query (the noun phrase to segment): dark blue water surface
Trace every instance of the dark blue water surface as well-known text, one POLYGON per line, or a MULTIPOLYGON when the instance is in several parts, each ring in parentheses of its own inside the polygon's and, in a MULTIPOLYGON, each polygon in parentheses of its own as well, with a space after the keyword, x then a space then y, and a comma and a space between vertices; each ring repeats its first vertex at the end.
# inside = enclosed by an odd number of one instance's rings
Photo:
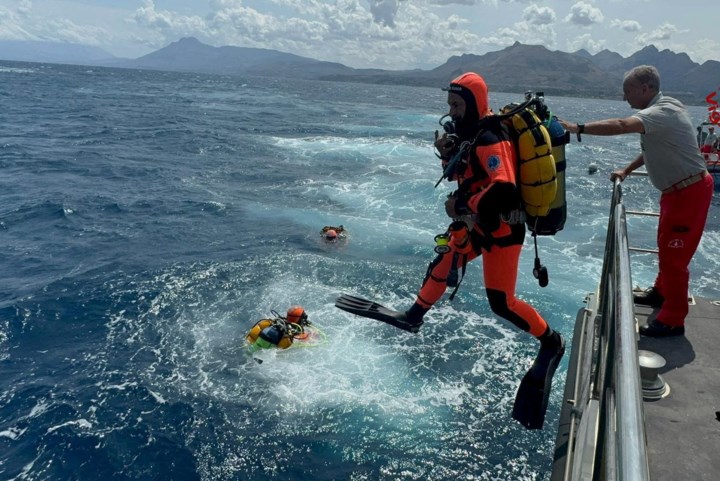
MULTIPOLYGON (((493 315, 485 299, 480 265, 471 265, 455 301, 442 300, 431 312, 419 336, 338 311, 332 304, 341 291, 374 298, 400 310, 409 306, 431 260, 434 235, 445 230, 448 221, 441 206, 451 185, 432 188, 440 173, 430 142, 439 117, 446 109, 444 93, 437 89, 231 77, 2 62, 0 68, 0 478, 23 480, 548 480, 567 358, 558 370, 546 430, 529 432, 509 418, 517 384, 534 357, 537 342, 493 315), (315 348, 261 353, 262 365, 247 358, 243 336, 256 320, 300 303, 328 336, 328 343, 315 348), (325 224, 342 224, 351 232, 346 244, 325 245, 318 234, 325 224)), ((561 234, 540 240, 541 255, 550 272, 550 286, 541 290, 532 276, 532 248, 528 236, 517 291, 568 337, 585 294, 597 288, 609 208, 609 171, 633 158, 640 145, 637 136, 587 138, 568 147, 568 222, 561 234), (597 175, 587 174, 590 161, 599 164, 597 175)), ((692 290, 697 295, 720 299, 719 263, 720 223, 716 198, 702 246, 692 264, 692 290)), ((590 120, 632 113, 624 102, 549 97, 550 107, 563 118, 590 120)), ((634 210, 656 210, 658 195, 644 178, 626 181, 626 201, 634 210)), ((655 219, 630 219, 630 242, 638 247, 654 247, 655 219)), ((653 280, 655 268, 653 255, 633 255, 634 282, 645 286, 653 280)), ((518 100, 518 95, 490 94, 493 108, 518 100)), ((699 124, 705 111, 699 106, 690 110, 699 124)))

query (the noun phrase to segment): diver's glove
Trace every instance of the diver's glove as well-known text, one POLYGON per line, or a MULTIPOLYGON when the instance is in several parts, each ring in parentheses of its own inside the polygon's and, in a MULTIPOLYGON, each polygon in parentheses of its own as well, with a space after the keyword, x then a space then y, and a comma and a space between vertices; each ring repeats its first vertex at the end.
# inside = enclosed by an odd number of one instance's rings
POLYGON ((462 216, 472 214, 472 213, 468 206, 466 201, 457 197, 456 195, 450 194, 445 202, 445 208, 446 214, 450 217, 454 219, 462 216))
POLYGON ((439 133, 436 129, 435 136, 434 146, 437 151, 436 154, 439 158, 446 162, 450 160, 457 152, 459 147, 459 137, 454 134, 449 134, 445 133, 439 137, 439 133))

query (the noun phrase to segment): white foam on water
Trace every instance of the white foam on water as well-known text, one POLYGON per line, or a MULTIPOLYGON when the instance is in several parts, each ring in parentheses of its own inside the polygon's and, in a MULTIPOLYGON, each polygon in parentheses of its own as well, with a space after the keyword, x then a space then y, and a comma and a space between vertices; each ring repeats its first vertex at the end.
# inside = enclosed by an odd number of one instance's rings
MULTIPOLYGON (((716 253, 720 252, 720 232, 706 230, 704 233, 696 255, 691 263, 690 291, 695 294, 699 294, 714 300, 720 299, 720 276, 717 275, 720 270, 720 256, 716 253)), ((711 209, 718 209, 717 205, 711 205, 711 209)))
POLYGON ((303 165, 316 165, 318 161, 333 159, 339 167, 350 164, 365 163, 369 160, 375 163, 382 160, 386 161, 388 165, 395 165, 400 161, 408 159, 428 159, 432 152, 431 143, 403 137, 378 137, 352 138, 328 136, 314 136, 295 138, 274 137, 270 139, 276 147, 286 151, 285 161, 303 165))
POLYGON ((4 437, 14 441, 20 438, 27 430, 27 428, 20 428, 12 427, 0 432, 0 437, 4 437))
MULTIPOLYGON (((454 430, 459 418, 471 422, 465 429, 476 433, 478 449, 493 441, 494 436, 480 437, 488 426, 506 421, 517 384, 534 356, 534 343, 523 333, 488 314, 478 315, 474 307, 484 294, 477 294, 477 283, 462 287, 471 304, 459 305, 443 302, 430 312, 420 334, 413 335, 372 320, 360 318, 334 308, 334 300, 341 290, 366 296, 384 288, 376 273, 399 278, 403 268, 381 263, 367 266, 368 283, 356 290, 350 284, 357 272, 342 272, 345 261, 307 253, 279 254, 274 257, 246 259, 236 265, 186 266, 158 275, 155 280, 135 288, 157 294, 136 319, 127 316, 112 323, 111 344, 122 343, 127 339, 144 339, 143 343, 126 343, 157 359, 139 374, 157 403, 190 393, 229 403, 251 406, 251 419, 233 419, 236 430, 248 422, 266 423, 272 420, 281 424, 273 429, 303 436, 318 429, 344 438, 359 429, 365 431, 363 443, 394 443, 397 450, 425 450, 428 456, 447 456, 447 450, 462 449, 463 440, 438 442, 454 430), (265 351, 254 354, 264 361, 260 365, 245 354, 244 335, 258 319, 268 316, 272 308, 281 313, 293 304, 302 304, 312 320, 328 335, 327 343, 313 348, 265 351), (387 438, 389 432, 398 432, 397 438, 387 438)), ((401 291, 384 291, 382 302, 399 309, 410 306, 413 291, 422 279, 407 279, 401 291)), ((471 460, 470 456, 453 467, 458 476, 471 460)), ((354 456, 362 456, 360 446, 354 456)), ((271 435, 261 444, 275 439, 271 435)))
POLYGON ((8 67, 0 66, 0 73, 12 73, 19 74, 36 73, 38 69, 28 68, 24 68, 8 67))
POLYGON ((55 431, 64 427, 71 426, 76 426, 85 429, 89 429, 92 427, 92 423, 91 423, 85 419, 78 419, 80 420, 75 420, 62 423, 58 425, 52 426, 47 429, 46 434, 49 434, 55 431))

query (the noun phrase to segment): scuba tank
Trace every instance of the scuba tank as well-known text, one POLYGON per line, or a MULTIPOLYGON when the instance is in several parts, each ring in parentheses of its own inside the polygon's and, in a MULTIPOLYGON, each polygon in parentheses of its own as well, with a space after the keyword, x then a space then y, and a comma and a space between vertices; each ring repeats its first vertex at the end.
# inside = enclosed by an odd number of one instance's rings
POLYGON ((292 306, 288 309, 286 317, 280 316, 275 310, 271 311, 275 318, 273 319, 262 319, 255 324, 250 330, 246 337, 247 342, 251 345, 253 349, 266 349, 276 347, 282 349, 287 349, 292 345, 294 339, 307 339, 307 334, 304 329, 311 324, 305 311, 301 306, 292 306))
POLYGON ((246 337, 247 342, 252 345, 257 341, 259 337, 262 330, 272 325, 273 321, 269 319, 262 319, 255 324, 250 330, 246 337))
POLYGON ((281 349, 285 349, 291 346, 293 341, 292 337, 289 333, 285 321, 281 319, 272 320, 268 319, 262 319, 252 327, 245 339, 255 348, 265 349, 277 347, 281 349))
POLYGON ((565 147, 570 141, 570 133, 565 130, 559 122, 556 116, 552 116, 545 122, 550 135, 552 148, 552 154, 555 161, 557 188, 555 197, 553 201, 550 205, 550 209, 546 215, 535 217, 528 215, 527 224, 530 231, 537 235, 553 235, 563 229, 566 221, 567 212, 566 199, 566 187, 565 176, 566 166, 565 147))
POLYGON ((288 333, 285 325, 279 323, 275 323, 271 326, 267 327, 261 331, 258 339, 256 343, 264 341, 263 344, 267 343, 267 346, 260 345, 260 347, 277 347, 284 350, 292 345, 292 337, 288 333))

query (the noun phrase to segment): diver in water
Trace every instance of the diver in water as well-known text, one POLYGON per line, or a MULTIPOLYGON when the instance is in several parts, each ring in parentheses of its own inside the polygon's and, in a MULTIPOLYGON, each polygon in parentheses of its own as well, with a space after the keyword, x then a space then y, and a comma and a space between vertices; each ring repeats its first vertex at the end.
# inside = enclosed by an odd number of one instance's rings
POLYGON ((428 311, 442 296, 448 287, 457 288, 462 280, 466 264, 476 258, 482 258, 486 296, 493 312, 539 340, 540 350, 532 367, 522 380, 517 396, 513 416, 529 429, 542 429, 553 375, 565 350, 565 341, 531 305, 517 298, 515 294, 519 259, 525 236, 525 225, 516 175, 518 171, 516 155, 507 127, 493 116, 488 105, 488 91, 483 78, 479 74, 468 72, 454 79, 447 88, 449 113, 440 120, 445 132, 441 136, 435 131, 435 145, 445 172, 449 171, 448 180, 457 181, 457 188, 445 201, 445 213, 453 220, 444 236, 436 237, 438 255, 430 264, 414 304, 405 312, 393 311, 371 301, 344 295, 336 300, 336 306, 349 312, 379 320, 412 332, 418 332, 428 311), (442 123, 447 116, 452 120, 442 123))
POLYGON ((338 242, 347 238, 347 232, 343 225, 336 226, 338 227, 330 226, 324 226, 321 230, 321 234, 324 240, 330 243, 338 242))
POLYGON ((274 348, 285 349, 289 348, 295 340, 301 340, 307 337, 306 329, 311 323, 305 310, 300 306, 291 306, 284 317, 280 315, 275 311, 271 311, 274 316, 274 319, 262 319, 255 324, 247 334, 246 339, 253 350, 274 348))

